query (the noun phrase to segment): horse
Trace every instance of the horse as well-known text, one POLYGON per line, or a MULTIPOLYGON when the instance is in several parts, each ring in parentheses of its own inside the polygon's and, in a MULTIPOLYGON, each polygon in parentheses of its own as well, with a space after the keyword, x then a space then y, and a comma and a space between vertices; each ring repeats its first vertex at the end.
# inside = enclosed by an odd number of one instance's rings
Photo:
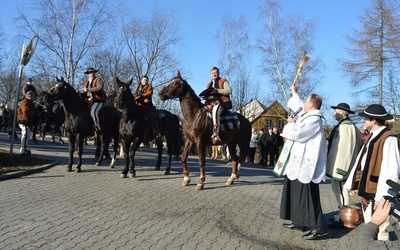
MULTIPOLYGON (((52 100, 52 96, 48 92, 44 91, 39 94, 38 98, 34 102, 36 107, 38 111, 38 123, 34 126, 38 128, 35 131, 39 130, 39 134, 41 135, 41 139, 44 140, 45 134, 51 130, 53 130, 52 137, 52 142, 55 142, 55 137, 57 133, 59 136, 59 143, 64 144, 62 137, 62 133, 61 129, 65 121, 65 117, 64 110, 60 101, 56 101, 52 100)), ((33 140, 37 140, 34 132, 33 134, 33 140)))
MULTIPOLYGON (((65 114, 65 119, 64 128, 69 139, 69 161, 67 170, 72 172, 73 156, 75 149, 75 143, 77 142, 78 163, 75 170, 77 173, 81 172, 84 136, 94 136, 94 123, 90 113, 90 109, 86 101, 82 99, 72 86, 61 77, 61 79, 56 78, 57 82, 56 85, 50 89, 49 93, 54 97, 54 100, 62 100, 65 114)), ((97 159, 96 166, 100 166, 103 159, 105 144, 109 144, 112 137, 114 142, 114 154, 109 167, 114 168, 118 147, 118 138, 119 136, 118 129, 120 118, 120 113, 114 107, 108 106, 103 106, 99 113, 99 121, 102 131, 100 135, 101 141, 101 150, 99 158, 97 159)))
MULTIPOLYGON (((153 138, 153 134, 150 130, 144 114, 143 108, 136 104, 132 94, 130 86, 132 84, 133 78, 127 83, 123 82, 118 78, 116 78, 117 89, 115 102, 118 108, 122 110, 122 116, 119 129, 124 155, 124 161, 125 165, 121 175, 122 179, 128 177, 132 178, 136 177, 135 162, 134 160, 135 154, 141 143, 150 141, 154 139, 157 146, 158 158, 155 170, 160 170, 163 146, 161 138, 153 138)), ((177 154, 180 146, 179 141, 179 135, 180 131, 179 118, 175 115, 165 110, 157 110, 159 117, 159 131, 160 135, 165 137, 168 149, 167 152, 167 165, 164 174, 169 176, 170 172, 172 155, 173 153, 177 154)))
POLYGON ((200 178, 195 189, 201 190, 204 188, 205 176, 205 149, 206 145, 227 145, 231 154, 232 162, 232 168, 231 175, 225 184, 232 185, 239 177, 240 164, 244 162, 247 155, 251 134, 251 123, 241 114, 225 110, 221 115, 221 122, 220 137, 221 141, 217 144, 213 144, 211 140, 212 130, 212 123, 210 109, 200 101, 202 100, 197 96, 192 88, 181 76, 179 70, 177 76, 171 79, 169 83, 160 90, 159 97, 162 101, 178 98, 180 102, 181 109, 185 122, 183 128, 183 132, 186 138, 181 160, 184 177, 182 185, 186 186, 190 183, 189 170, 187 163, 187 158, 193 145, 196 144, 198 153, 198 162, 200 170, 200 178), (228 115, 231 120, 237 118, 241 125, 234 124, 234 126, 227 127, 223 126, 224 115, 228 115), (236 154, 236 147, 238 144, 240 151, 240 159, 236 154))

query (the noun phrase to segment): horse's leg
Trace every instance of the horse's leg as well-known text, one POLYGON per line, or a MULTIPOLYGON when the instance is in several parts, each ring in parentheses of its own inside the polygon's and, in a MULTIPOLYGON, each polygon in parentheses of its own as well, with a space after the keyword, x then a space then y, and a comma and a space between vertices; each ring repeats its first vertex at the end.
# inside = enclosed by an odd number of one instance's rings
POLYGON ((168 150, 167 148, 167 162, 166 166, 165 175, 169 175, 170 173, 172 157, 174 150, 174 146, 173 139, 171 137, 167 136, 166 137, 168 150))
POLYGON ((185 143, 181 158, 181 162, 183 170, 184 178, 182 184, 182 186, 186 186, 190 183, 191 179, 190 180, 189 173, 190 175, 189 169, 187 165, 187 158, 192 147, 193 147, 194 143, 194 142, 190 140, 186 140, 185 143))
POLYGON ((68 172, 72 171, 73 160, 73 156, 75 149, 76 137, 72 135, 69 135, 69 161, 67 169, 68 172))
POLYGON ((119 144, 118 142, 119 136, 117 132, 113 137, 113 149, 114 151, 113 156, 111 160, 111 162, 109 166, 110 168, 114 168, 116 159, 118 152, 119 144))
POLYGON ((101 147, 102 145, 101 144, 102 138, 101 140, 102 135, 96 134, 95 137, 95 144, 96 148, 95 153, 95 159, 99 159, 100 155, 101 147))
POLYGON ((37 129, 38 131, 38 126, 36 125, 35 124, 32 128, 32 141, 34 144, 38 144, 36 137, 37 129))
POLYGON ((129 152, 129 159, 130 163, 129 170, 129 175, 128 173, 129 178, 133 178, 136 177, 135 164, 135 158, 134 160, 135 154, 141 143, 141 141, 140 140, 136 138, 132 144, 129 152))
POLYGON ((155 141, 157 148, 157 155, 158 153, 157 162, 154 170, 160 170, 161 163, 162 157, 163 146, 162 141, 160 137, 158 137, 158 139, 157 137, 155 141))
POLYGON ((238 170, 238 159, 236 151, 236 142, 231 142, 229 143, 228 144, 228 149, 230 153, 231 157, 231 164, 232 168, 231 175, 228 180, 227 179, 226 185, 230 185, 234 184, 234 181, 240 178, 239 177, 237 170, 238 170))
POLYGON ((122 142, 122 146, 124 154, 124 168, 120 176, 122 178, 126 178, 128 173, 129 167, 129 154, 131 141, 127 141, 123 139, 122 142))
POLYGON ((78 135, 77 137, 78 141, 78 164, 75 170, 76 174, 77 173, 81 172, 82 159, 83 151, 83 146, 84 136, 79 134, 78 135))
POLYGON ((98 135, 99 139, 98 143, 100 146, 99 155, 97 159, 96 166, 100 166, 103 160, 105 148, 105 145, 110 142, 110 138, 107 138, 109 137, 102 135, 98 135))
POLYGON ((200 143, 197 144, 198 156, 199 160, 198 165, 199 163, 200 177, 200 178, 197 184, 196 190, 202 190, 204 187, 204 183, 206 178, 205 175, 205 144, 200 142, 200 143))

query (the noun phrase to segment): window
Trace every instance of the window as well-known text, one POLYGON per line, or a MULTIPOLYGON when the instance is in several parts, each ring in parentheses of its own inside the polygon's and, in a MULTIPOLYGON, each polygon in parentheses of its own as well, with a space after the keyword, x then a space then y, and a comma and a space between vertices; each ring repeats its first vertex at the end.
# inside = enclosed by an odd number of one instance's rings
POLYGON ((270 119, 266 119, 266 128, 272 128, 273 127, 272 122, 272 120, 270 119))
POLYGON ((285 125, 285 121, 283 120, 278 120, 278 127, 281 132, 282 130, 285 125))

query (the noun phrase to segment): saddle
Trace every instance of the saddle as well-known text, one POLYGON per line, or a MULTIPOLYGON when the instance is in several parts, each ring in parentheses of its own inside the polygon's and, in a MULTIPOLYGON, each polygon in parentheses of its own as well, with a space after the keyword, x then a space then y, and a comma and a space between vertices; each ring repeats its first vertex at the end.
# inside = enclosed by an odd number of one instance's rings
MULTIPOLYGON (((220 132, 223 132, 233 130, 238 130, 240 127, 240 121, 237 116, 236 113, 229 110, 223 110, 220 116, 220 132)), ((208 116, 212 121, 212 116, 211 112, 208 112, 208 116)))

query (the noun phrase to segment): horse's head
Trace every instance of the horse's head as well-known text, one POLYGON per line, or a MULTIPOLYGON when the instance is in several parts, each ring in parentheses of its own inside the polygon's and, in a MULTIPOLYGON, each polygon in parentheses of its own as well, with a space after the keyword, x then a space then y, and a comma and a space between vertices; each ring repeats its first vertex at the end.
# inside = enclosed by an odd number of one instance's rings
POLYGON ((158 95, 160 99, 160 100, 164 101, 169 99, 180 98, 184 96, 187 91, 188 85, 186 81, 182 78, 180 73, 179 70, 177 76, 172 79, 171 80, 168 84, 168 85, 162 88, 158 95))
POLYGON ((71 90, 76 94, 71 85, 65 81, 63 77, 61 77, 61 79, 56 78, 56 85, 52 87, 49 91, 49 94, 52 96, 53 100, 62 100, 69 96, 72 93, 71 90))
POLYGON ((116 85, 117 87, 115 99, 114 101, 117 107, 118 108, 122 109, 126 108, 128 104, 133 103, 134 103, 134 99, 131 90, 130 85, 132 84, 133 78, 127 83, 120 81, 120 80, 117 76, 116 81, 116 85))

